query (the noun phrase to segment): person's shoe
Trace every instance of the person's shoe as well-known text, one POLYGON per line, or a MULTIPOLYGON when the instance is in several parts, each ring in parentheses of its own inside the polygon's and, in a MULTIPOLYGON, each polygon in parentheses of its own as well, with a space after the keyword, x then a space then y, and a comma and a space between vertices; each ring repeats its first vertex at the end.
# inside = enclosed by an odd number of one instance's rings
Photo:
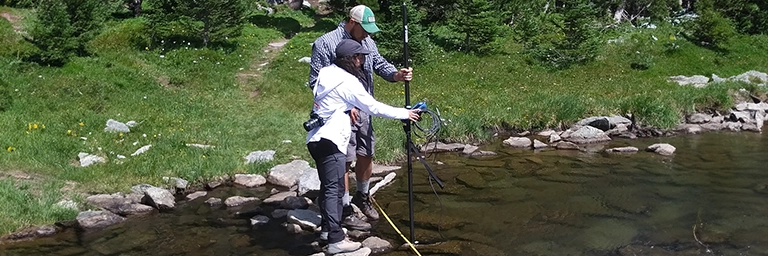
POLYGON ((354 230, 365 231, 369 231, 371 228, 371 224, 364 221, 357 217, 353 215, 348 215, 350 216, 345 217, 342 222, 342 225, 350 229, 354 230))
POLYGON ((327 253, 330 254, 335 254, 355 251, 361 247, 361 243, 357 242, 353 242, 346 239, 343 240, 335 243, 333 243, 328 245, 327 253))
POLYGON ((343 206, 342 217, 343 218, 345 218, 354 214, 354 210, 352 206, 353 205, 345 205, 347 206, 343 206))
POLYGON ((352 203, 356 205, 363 213, 367 217, 371 220, 379 220, 379 215, 372 205, 372 203, 369 194, 365 194, 359 191, 358 191, 352 199, 352 203))
MULTIPOLYGON (((320 234, 320 240, 325 241, 329 240, 328 239, 328 236, 329 232, 325 231, 322 231, 320 234)), ((349 232, 348 231, 347 228, 344 228, 342 229, 345 235, 349 232)))

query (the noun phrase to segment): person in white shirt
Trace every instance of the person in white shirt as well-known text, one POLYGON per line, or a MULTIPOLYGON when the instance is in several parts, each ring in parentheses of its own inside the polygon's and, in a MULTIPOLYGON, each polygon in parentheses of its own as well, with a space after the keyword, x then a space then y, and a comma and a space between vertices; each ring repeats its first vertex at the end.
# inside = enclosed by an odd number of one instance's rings
POLYGON ((319 72, 317 80, 313 88, 314 100, 313 112, 320 118, 324 120, 324 124, 309 131, 306 141, 308 149, 316 164, 321 184, 320 198, 319 200, 324 220, 322 229, 327 232, 328 245, 327 253, 332 254, 353 251, 360 247, 360 243, 347 240, 341 226, 342 210, 342 197, 345 192, 344 173, 346 169, 346 156, 347 148, 351 134, 351 119, 347 112, 355 107, 374 116, 395 119, 417 121, 419 117, 419 110, 393 107, 377 101, 365 90, 361 83, 365 78, 361 65, 365 60, 365 56, 370 53, 358 42, 351 39, 343 39, 335 49, 336 58, 333 65, 322 68, 319 72))

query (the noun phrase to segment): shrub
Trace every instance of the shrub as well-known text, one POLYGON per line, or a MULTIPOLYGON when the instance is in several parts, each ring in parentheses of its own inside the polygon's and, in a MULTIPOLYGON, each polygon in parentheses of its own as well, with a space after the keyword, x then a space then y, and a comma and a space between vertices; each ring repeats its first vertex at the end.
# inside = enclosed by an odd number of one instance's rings
POLYGON ((719 12, 714 9, 714 5, 712 0, 701 0, 696 3, 696 11, 700 16, 694 21, 686 24, 687 36, 695 43, 704 46, 720 50, 726 50, 730 43, 731 38, 737 34, 732 22, 728 19, 722 16, 719 12))
POLYGON ((135 18, 126 20, 110 26, 102 33, 89 42, 88 47, 89 52, 97 53, 110 52, 116 52, 135 49, 143 49, 150 45, 150 40, 149 35, 146 31, 147 29, 146 20, 141 18, 135 18))
MULTIPOLYGON (((379 25, 382 31, 374 35, 381 55, 391 62, 396 63, 403 64, 403 34, 401 5, 391 5, 390 10, 392 17, 379 25)), ((409 56, 412 61, 419 62, 426 60, 431 56, 431 52, 435 47, 428 37, 429 35, 426 28, 421 25, 426 14, 424 11, 418 8, 410 1, 406 1, 408 12, 409 46, 409 56)))
POLYGON ((40 49, 38 56, 33 57, 35 61, 51 65, 63 65, 73 56, 82 56, 87 55, 85 48, 87 42, 97 35, 106 16, 107 12, 103 1, 97 0, 39 0, 37 8, 37 18, 30 33, 31 37, 30 41, 40 49))
POLYGON ((246 9, 246 2, 242 0, 207 0, 195 1, 173 0, 161 0, 152 2, 154 11, 149 17, 154 42, 177 37, 189 39, 202 43, 206 47, 210 42, 223 43, 234 37, 239 36, 242 30, 246 9))
POLYGON ((468 52, 483 53, 491 53, 495 48, 492 42, 499 36, 500 30, 499 28, 500 24, 499 13, 489 0, 459 0, 457 7, 453 11, 449 12, 448 19, 448 23, 452 30, 462 35, 460 46, 460 50, 468 52))
POLYGON ((520 18, 519 22, 515 29, 517 35, 524 45, 526 53, 533 59, 547 66, 558 69, 564 69, 576 64, 582 64, 594 60, 600 50, 601 43, 596 19, 598 12, 590 2, 584 0, 580 0, 573 5, 557 9, 555 13, 542 13, 520 18))

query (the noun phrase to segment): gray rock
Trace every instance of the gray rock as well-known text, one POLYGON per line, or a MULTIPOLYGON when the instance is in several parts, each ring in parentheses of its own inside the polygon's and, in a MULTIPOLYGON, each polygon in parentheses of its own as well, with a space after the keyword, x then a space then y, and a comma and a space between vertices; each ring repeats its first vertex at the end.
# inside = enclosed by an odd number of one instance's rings
POLYGON ((365 247, 370 248, 372 253, 382 253, 387 251, 393 248, 393 247, 390 242, 387 241, 378 237, 369 237, 362 242, 362 246, 365 247))
POLYGON ((559 141, 561 142, 557 142, 554 147, 559 150, 579 150, 579 146, 574 143, 566 141, 559 141))
POLYGON ((539 136, 545 137, 549 137, 553 134, 558 134, 559 136, 558 132, 555 131, 551 129, 546 129, 536 134, 539 136))
POLYGON ((187 143, 186 146, 191 147, 199 148, 204 149, 211 149, 216 147, 212 145, 201 144, 193 143, 192 143, 187 143))
POLYGON ((247 197, 237 196, 233 196, 228 198, 224 201, 224 204, 228 207, 234 207, 253 202, 258 202, 260 199, 256 197, 247 197))
POLYGON ((218 206, 222 204, 222 199, 213 197, 208 199, 204 202, 208 205, 212 207, 218 206))
POLYGON ((393 172, 386 175, 381 182, 376 183, 372 188, 370 188, 369 192, 371 196, 375 194, 378 190, 386 186, 390 185, 396 176, 396 173, 393 172))
POLYGON ((674 129, 677 131, 686 133, 691 134, 697 134, 701 132, 703 130, 702 129, 701 125, 695 124, 680 124, 674 129))
POLYGON ((548 142, 550 143, 554 143, 562 140, 562 138, 557 133, 553 133, 548 136, 548 142))
POLYGON ((55 226, 51 225, 46 225, 42 226, 38 226, 26 228, 7 235, 0 236, 0 244, 6 244, 24 241, 34 240, 38 238, 47 237, 54 235, 59 232, 59 228, 55 226))
POLYGON ((744 82, 745 83, 763 84, 768 83, 768 74, 761 72, 753 70, 751 70, 742 74, 732 77, 731 76, 728 80, 744 82))
POLYGON ((272 217, 275 219, 280 219, 286 217, 289 210, 287 209, 275 209, 272 213, 272 217))
POLYGON ((467 155, 471 155, 471 154, 479 149, 479 147, 471 145, 465 145, 464 149, 462 150, 462 154, 467 155))
POLYGON ((78 210, 79 208, 78 204, 75 202, 71 200, 62 200, 53 205, 55 205, 57 207, 64 208, 62 209, 78 210))
POLYGON ((121 132, 126 133, 130 132, 130 128, 125 124, 112 119, 110 119, 106 122, 106 126, 104 129, 105 132, 121 132))
POLYGON ((716 83, 718 83, 726 81, 726 79, 722 78, 715 74, 712 74, 712 78, 711 82, 716 83))
POLYGON ((152 145, 150 144, 151 145, 147 145, 143 146, 135 151, 135 152, 130 155, 132 156, 136 156, 144 153, 150 149, 152 145))
POLYGON ((286 197, 280 204, 280 207, 286 209, 292 210, 297 209, 306 209, 310 206, 309 205, 308 199, 304 197, 288 196, 290 197, 286 197))
POLYGON ((432 153, 447 152, 460 151, 464 149, 465 145, 460 143, 456 143, 446 144, 441 142, 437 142, 435 143, 429 143, 423 146, 422 147, 421 151, 425 153, 432 153))
POLYGON ((746 103, 745 111, 746 110, 755 111, 760 111, 764 112, 768 111, 768 103, 762 102, 758 103, 746 103))
POLYGON ((243 157, 245 158, 245 164, 247 164, 265 162, 273 161, 275 152, 274 150, 267 150, 265 151, 258 151, 250 152, 247 156, 243 157))
POLYGON ((705 124, 701 124, 700 127, 702 129, 712 131, 722 130, 726 128, 726 125, 722 123, 707 123, 705 124))
POLYGON ((172 193, 166 189, 163 189, 155 187, 151 187, 146 190, 144 199, 147 200, 147 204, 156 208, 159 210, 170 210, 175 208, 175 199, 172 193))
POLYGON ((564 136, 565 140, 579 144, 584 144, 604 142, 612 140, 604 132, 599 129, 589 126, 584 126, 577 128, 574 132, 569 133, 567 137, 564 136))
POLYGON ((111 212, 107 211, 83 211, 85 212, 80 212, 76 218, 78 225, 84 229, 99 229, 103 228, 122 222, 127 219, 111 212))
POLYGON ((282 202, 285 198, 293 196, 296 197, 297 193, 293 191, 287 191, 283 192, 280 192, 273 195, 272 195, 263 201, 263 203, 268 204, 278 204, 282 202))
POLYGON ((647 151, 654 152, 663 155, 671 155, 675 152, 676 148, 673 146, 669 144, 663 143, 659 143, 651 145, 645 150, 647 151))
POLYGON ((743 111, 734 111, 732 110, 727 119, 729 121, 734 122, 738 122, 745 123, 754 120, 750 117, 749 112, 743 111))
POLYGON ((142 215, 154 212, 156 209, 151 206, 146 205, 142 204, 135 203, 131 204, 120 205, 116 208, 106 209, 114 213, 122 216, 137 215, 142 215))
POLYGON ((622 147, 612 148, 605 150, 605 152, 612 153, 633 153, 638 152, 638 148, 629 146, 631 147, 622 147))
POLYGON ((253 217, 250 219, 251 226, 261 226, 267 224, 270 220, 270 218, 266 216, 262 215, 258 215, 253 217))
POLYGON ((761 129, 762 125, 757 125, 759 124, 752 122, 754 123, 743 123, 741 127, 742 130, 746 131, 761 132, 761 129))
POLYGON ((533 142, 533 146, 532 144, 533 149, 539 149, 548 147, 548 145, 538 140, 534 139, 533 142))
POLYGON ((287 223, 294 224, 298 225, 304 229, 313 230, 319 226, 321 222, 321 214, 311 210, 298 209, 294 210, 290 210, 287 215, 287 223))
POLYGON ((688 123, 695 124, 699 124, 708 123, 712 120, 712 116, 707 114, 700 113, 696 113, 691 115, 686 119, 688 119, 688 123))
POLYGON ((298 234, 302 232, 303 230, 301 226, 297 224, 291 223, 284 223, 284 225, 286 229, 287 232, 293 234, 298 234))
POLYGON ((299 59, 298 62, 303 63, 309 63, 311 62, 311 58, 309 57, 303 57, 299 59))
POLYGON ((199 191, 189 194, 186 196, 187 200, 191 201, 201 197, 203 197, 207 195, 207 192, 205 191, 199 191))
POLYGON ((496 152, 490 151, 481 151, 483 150, 479 151, 473 152, 471 156, 481 157, 486 156, 496 156, 497 154, 496 152))
POLYGON ((726 129, 732 131, 741 131, 743 126, 743 124, 739 122, 726 122, 720 125, 724 125, 724 128, 722 129, 726 129))
POLYGON ((278 165, 270 169, 267 177, 267 181, 275 185, 277 185, 290 188, 296 184, 299 178, 304 171, 311 168, 308 162, 303 160, 295 160, 287 164, 278 165))
POLYGON ((320 182, 317 170, 313 168, 308 168, 310 169, 305 169, 299 178, 298 183, 297 195, 303 196, 309 193, 313 194, 313 195, 319 192, 321 183, 320 182))
POLYGON ((511 137, 506 140, 503 141, 503 144, 511 147, 520 148, 527 148, 532 146, 532 143, 530 139, 525 137, 511 137))
POLYGON ((106 158, 99 156, 82 152, 78 153, 78 158, 80 163, 80 167, 85 167, 98 163, 106 163, 106 158))
POLYGON ((399 166, 392 166, 375 164, 374 162, 373 166, 372 175, 382 175, 390 173, 397 170, 401 169, 401 167, 399 166))
POLYGON ((235 176, 234 183, 240 185, 247 187, 255 187, 263 185, 267 182, 265 178, 261 175, 253 174, 235 174, 235 176))
POLYGON ((148 189, 155 186, 153 186, 148 184, 139 184, 131 187, 131 192, 134 194, 144 195, 147 189, 148 189))
POLYGON ((682 86, 689 85, 693 86, 697 88, 705 87, 708 82, 709 82, 709 78, 705 76, 697 75, 695 75, 690 77, 682 76, 673 76, 666 79, 670 82, 674 82, 678 83, 678 85, 682 86))
POLYGON ((189 182, 186 180, 180 178, 174 177, 162 177, 163 181, 169 183, 169 184, 177 189, 184 190, 188 187, 189 182))

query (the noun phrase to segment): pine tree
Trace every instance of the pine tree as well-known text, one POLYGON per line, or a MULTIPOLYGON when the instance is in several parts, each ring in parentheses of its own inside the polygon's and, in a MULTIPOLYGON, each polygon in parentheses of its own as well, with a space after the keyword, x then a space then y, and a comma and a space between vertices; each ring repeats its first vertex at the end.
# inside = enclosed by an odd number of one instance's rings
POLYGON ((454 31, 463 35, 463 41, 462 50, 469 52, 486 53, 492 49, 492 43, 499 35, 499 27, 501 21, 499 13, 489 0, 460 0, 456 9, 449 14, 448 18, 448 22, 454 31))
POLYGON ((225 42, 227 38, 239 36, 242 30, 245 14, 245 3, 241 0, 160 0, 155 3, 156 13, 150 15, 150 20, 152 24, 152 30, 156 41, 164 39, 168 37, 195 37, 205 46, 212 42, 225 42))
POLYGON ((44 64, 53 65, 64 65, 72 56, 88 56, 85 45, 98 34, 107 15, 106 4, 101 0, 40 0, 36 9, 38 18, 35 22, 31 31, 29 40, 38 47, 40 51, 34 60, 44 64))

